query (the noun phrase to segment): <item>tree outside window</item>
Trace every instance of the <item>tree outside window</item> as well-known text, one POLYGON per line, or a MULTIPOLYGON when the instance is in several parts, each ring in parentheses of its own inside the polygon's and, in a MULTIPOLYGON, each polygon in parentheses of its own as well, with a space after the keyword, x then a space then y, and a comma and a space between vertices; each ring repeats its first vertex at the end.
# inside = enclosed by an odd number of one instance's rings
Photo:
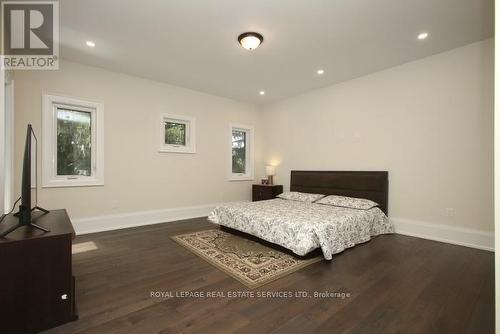
POLYGON ((90 176, 91 172, 91 113, 79 111, 62 109, 57 109, 57 175, 67 175, 90 176))
POLYGON ((246 169, 246 132, 241 130, 233 130, 232 133, 232 173, 245 173, 246 169))
POLYGON ((174 145, 179 145, 186 146, 186 124, 180 123, 171 122, 167 121, 165 124, 165 144, 174 145))

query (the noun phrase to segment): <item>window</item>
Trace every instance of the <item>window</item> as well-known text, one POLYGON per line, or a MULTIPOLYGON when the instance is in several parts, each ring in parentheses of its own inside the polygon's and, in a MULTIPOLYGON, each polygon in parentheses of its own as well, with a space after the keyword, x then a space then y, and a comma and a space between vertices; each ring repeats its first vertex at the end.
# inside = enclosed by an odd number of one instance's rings
POLYGON ((56 155, 57 167, 57 175, 64 176, 70 175, 85 176, 91 176, 91 162, 92 158, 91 147, 91 112, 85 111, 72 110, 62 106, 57 106, 56 110, 57 116, 57 151, 56 155))
POLYGON ((44 95, 43 114, 43 147, 42 178, 44 187, 86 186, 104 185, 103 131, 103 104, 52 95, 44 95))
POLYGON ((189 153, 195 153, 195 118, 186 116, 166 114, 162 114, 160 121, 160 152, 189 153))
POLYGON ((186 146, 186 124, 167 121, 165 125, 165 144, 171 145, 186 146))
POLYGON ((230 180, 253 180, 253 127, 242 125, 233 125, 230 126, 230 134, 231 142, 230 140, 231 158, 231 171, 230 180))

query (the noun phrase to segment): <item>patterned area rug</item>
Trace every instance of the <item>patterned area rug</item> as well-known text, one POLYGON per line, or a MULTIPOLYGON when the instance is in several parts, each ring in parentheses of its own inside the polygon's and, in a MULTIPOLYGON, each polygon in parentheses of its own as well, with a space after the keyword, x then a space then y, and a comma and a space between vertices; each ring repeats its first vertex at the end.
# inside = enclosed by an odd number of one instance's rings
POLYGON ((212 229, 181 235, 173 236, 172 239, 234 278, 250 288, 256 288, 296 271, 311 264, 322 260, 322 256, 306 259, 301 259, 266 246, 258 242, 250 240, 244 237, 225 232, 217 229, 212 229))

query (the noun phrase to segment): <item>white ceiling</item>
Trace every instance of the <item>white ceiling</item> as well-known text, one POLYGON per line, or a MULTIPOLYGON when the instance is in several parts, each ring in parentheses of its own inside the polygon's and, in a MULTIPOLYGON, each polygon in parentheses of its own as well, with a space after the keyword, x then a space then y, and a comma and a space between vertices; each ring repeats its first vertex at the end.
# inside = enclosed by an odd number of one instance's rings
POLYGON ((245 102, 260 104, 272 102, 317 88, 340 82, 487 38, 493 36, 494 16, 494 0, 142 0, 62 0, 60 4, 61 16, 61 56, 66 59, 164 82, 245 102), (255 51, 248 51, 239 46, 236 36, 245 31, 256 31, 264 35, 264 43, 255 51), (416 39, 417 33, 428 31, 430 36, 422 42, 416 39), (86 39, 95 41, 96 47, 92 49, 85 45, 86 39), (318 76, 315 71, 320 68, 325 70, 324 76, 318 76), (260 90, 266 90, 265 96, 258 95, 260 90))

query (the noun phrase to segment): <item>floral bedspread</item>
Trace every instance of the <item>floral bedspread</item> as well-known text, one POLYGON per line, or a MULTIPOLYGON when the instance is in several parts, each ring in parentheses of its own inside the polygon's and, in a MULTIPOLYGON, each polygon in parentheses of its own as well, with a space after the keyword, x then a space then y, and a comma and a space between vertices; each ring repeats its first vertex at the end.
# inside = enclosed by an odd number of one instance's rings
POLYGON ((217 207, 210 213, 209 218, 211 222, 238 230, 258 237, 262 239, 282 246, 302 256, 317 248, 321 248, 325 259, 330 260, 333 254, 339 253, 348 248, 367 241, 373 236, 394 232, 394 227, 385 214, 377 207, 367 210, 361 210, 327 205, 278 199, 254 202, 238 202, 225 204, 217 207))

